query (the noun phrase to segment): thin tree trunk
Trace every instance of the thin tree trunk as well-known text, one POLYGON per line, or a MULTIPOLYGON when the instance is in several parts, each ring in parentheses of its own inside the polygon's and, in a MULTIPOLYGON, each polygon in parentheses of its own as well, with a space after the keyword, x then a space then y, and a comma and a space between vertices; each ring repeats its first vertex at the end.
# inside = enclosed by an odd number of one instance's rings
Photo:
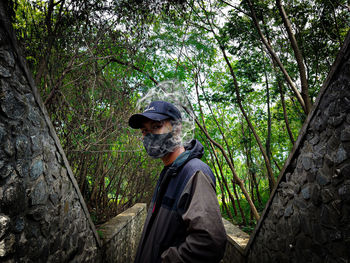
POLYGON ((294 34, 292 30, 292 26, 282 5, 281 0, 276 0, 277 5, 282 19, 288 34, 289 39, 294 52, 294 55, 296 59, 299 71, 300 78, 301 84, 301 95, 305 104, 306 113, 307 115, 310 111, 312 106, 311 103, 308 91, 308 84, 307 80, 305 67, 304 63, 304 59, 300 50, 294 34))
POLYGON ((255 130, 255 129, 250 120, 246 112, 243 107, 240 96, 239 89, 236 77, 231 64, 229 61, 225 51, 223 47, 221 47, 221 50, 223 54, 225 60, 229 68, 232 77, 233 77, 235 89, 237 100, 238 105, 242 113, 258 144, 260 150, 263 156, 265 163, 269 180, 271 180, 273 187, 275 184, 275 179, 273 175, 273 173, 269 160, 259 137, 255 130))
POLYGON ((277 63, 278 66, 281 70, 288 84, 289 84, 296 96, 305 113, 307 113, 305 103, 302 97, 295 84, 292 80, 281 61, 280 60, 270 44, 269 45, 268 41, 262 32, 257 18, 252 4, 250 0, 247 0, 247 2, 251 11, 251 17, 257 30, 260 37, 263 43, 266 47, 273 60, 277 63))
POLYGON ((45 18, 45 24, 47 29, 48 35, 47 34, 48 44, 46 50, 42 53, 44 54, 40 60, 39 64, 39 68, 37 73, 35 77, 35 83, 38 87, 42 86, 40 84, 41 79, 46 73, 48 69, 48 60, 51 54, 52 49, 54 42, 56 38, 58 28, 61 21, 62 16, 63 8, 65 4, 65 0, 61 0, 60 7, 56 16, 57 16, 56 23, 53 27, 52 23, 52 19, 53 21, 52 15, 54 12, 54 8, 57 4, 56 2, 55 4, 53 0, 50 0, 48 6, 48 11, 45 18))
MULTIPOLYGON (((250 206, 254 214, 255 220, 259 220, 260 217, 258 211, 257 211, 255 206, 250 197, 249 194, 244 185, 244 183, 238 176, 234 167, 234 164, 232 163, 222 145, 213 140, 206 130, 205 126, 203 127, 200 123, 196 117, 194 117, 195 121, 198 126, 209 140, 212 144, 219 148, 224 157, 232 172, 234 177, 234 179, 241 189, 241 190, 250 206)), ((182 106, 187 113, 191 115, 191 112, 183 104, 182 106)), ((199 104, 202 117, 203 125, 205 125, 201 108, 201 104, 200 106, 199 104)))
MULTIPOLYGON (((240 199, 239 199, 237 191, 235 186, 236 184, 234 180, 232 180, 233 189, 237 202, 237 204, 239 208, 239 210, 241 214, 244 226, 245 225, 247 225, 247 223, 245 215, 240 203, 240 199)), ((254 215, 254 211, 252 211, 253 213, 254 215)))
MULTIPOLYGON (((252 177, 250 172, 249 174, 249 180, 251 192, 252 197, 252 201, 255 203, 254 188, 252 177)), ((250 220, 254 219, 253 218, 253 214, 251 210, 250 211, 250 220)))
POLYGON ((281 171, 281 167, 280 167, 277 162, 273 157, 273 160, 275 164, 279 171, 281 171))
MULTIPOLYGON (((241 188, 242 192, 246 198, 247 201, 251 207, 253 211, 255 219, 259 220, 260 217, 258 212, 257 212, 256 208, 249 195, 249 194, 246 189, 243 182, 238 176, 234 167, 225 151, 221 145, 212 139, 210 135, 208 133, 199 122, 197 118, 195 118, 195 121, 198 126, 203 132, 208 139, 220 150, 223 155, 233 174, 234 178, 236 182, 239 186, 241 188)), ((190 113, 188 109, 185 106, 184 108, 188 111, 186 112, 190 113)))
POLYGON ((291 130, 290 127, 287 114, 286 108, 285 101, 284 97, 282 84, 278 81, 279 90, 281 98, 281 102, 282 106, 284 119, 287 130, 291 143, 294 145, 295 141, 291 130))
MULTIPOLYGON (((248 170, 251 177, 253 183, 253 187, 251 191, 252 195, 253 203, 254 201, 254 188, 255 186, 257 199, 260 205, 262 204, 262 202, 261 197, 259 191, 259 186, 256 180, 256 176, 254 171, 253 173, 251 170, 251 163, 253 163, 252 159, 251 150, 251 144, 248 145, 248 143, 244 143, 244 147, 247 160, 246 161, 248 170)), ((242 129, 242 133, 244 136, 245 132, 243 125, 243 122, 241 122, 242 129)), ((251 138, 250 131, 248 128, 249 138, 249 142, 251 141, 250 138, 251 138)), ((246 139, 245 141, 247 141, 246 139)))
POLYGON ((251 175, 252 175, 252 179, 255 186, 256 193, 257 199, 260 205, 262 205, 261 195, 260 194, 259 190, 259 186, 256 180, 256 175, 254 171, 251 175))
MULTIPOLYGON (((221 164, 220 163, 217 155, 215 151, 215 149, 212 143, 209 141, 209 145, 211 146, 207 148, 210 149, 209 152, 211 156, 216 162, 218 166, 220 173, 222 181, 224 185, 229 196, 229 198, 232 204, 234 211, 234 212, 237 217, 237 209, 235 203, 234 198, 231 193, 226 179, 224 176, 224 175, 221 164), (214 154, 214 158, 213 156, 214 154)), ((208 144, 205 140, 204 140, 207 146, 208 144)))
MULTIPOLYGON (((231 222, 235 222, 234 221, 230 208, 227 206, 225 198, 225 190, 222 185, 221 179, 219 173, 218 173, 214 163, 212 153, 210 152, 211 157, 212 161, 213 168, 217 178, 218 178, 220 190, 221 190, 221 199, 227 214, 231 221, 231 222)), ((237 214, 237 210, 235 213, 237 214)), ((222 173, 221 176, 223 176, 222 173)), ((221 171, 220 172, 221 174, 221 171)))
MULTIPOLYGON (((273 58, 272 60, 272 64, 275 72, 277 83, 278 84, 281 96, 281 100, 283 109, 284 117, 288 133, 293 145, 294 145, 294 141, 295 142, 291 131, 290 128, 288 120, 287 115, 285 104, 284 95, 281 82, 280 81, 278 77, 276 61, 273 58)), ((269 36, 268 31, 266 31, 267 39, 268 44, 271 45, 269 36)))
MULTIPOLYGON (((249 126, 252 131, 257 142, 259 146, 259 148, 264 158, 268 176, 273 183, 274 186, 275 184, 275 180, 274 178, 272 169, 261 142, 259 137, 256 132, 255 129, 252 124, 243 107, 240 96, 238 83, 234 72, 232 66, 227 57, 224 47, 220 44, 220 40, 216 34, 214 29, 213 28, 212 22, 208 17, 206 10, 202 10, 206 13, 207 22, 210 26, 211 31, 219 44, 225 60, 229 68, 232 77, 234 82, 235 90, 237 98, 238 105, 246 120, 249 126)), ((249 200, 247 199, 248 202, 251 202, 250 197, 249 200)), ((253 203, 250 204, 255 207, 253 203)), ((241 187, 244 187, 243 183, 241 187)), ((257 212, 256 210, 256 214, 258 215, 257 212)), ((233 164, 232 162, 229 163, 233 164)), ((243 189, 242 190, 244 193, 243 189)))
MULTIPOLYGON (((242 105, 240 97, 238 84, 232 66, 229 61, 226 55, 224 47, 221 44, 220 47, 226 62, 229 67, 232 78, 233 77, 236 94, 239 107, 252 131, 261 151, 264 158, 268 174, 274 185, 275 181, 272 170, 271 166, 267 157, 264 149, 259 138, 242 105)), ((233 164, 227 157, 228 156, 220 144, 220 146, 215 142, 214 144, 220 149, 230 165, 230 168, 234 171, 232 171, 235 176, 239 181, 237 182, 241 188, 244 195, 247 195, 247 200, 252 207, 254 207, 255 211, 253 209, 254 215, 255 213, 255 218, 259 217, 254 204, 253 204, 245 187, 242 181, 238 177, 234 169, 233 164)), ((212 25, 212 21, 208 17, 206 10, 204 10, 207 18, 207 22, 210 26, 211 31, 219 44, 221 43, 212 25)), ((206 135, 210 137, 208 133, 204 131, 206 135)), ((198 123, 198 120, 195 121, 198 123)), ((210 138, 210 140, 214 141, 210 138)))
MULTIPOLYGON (((266 88, 266 96, 267 102, 266 100, 267 106, 268 119, 267 122, 267 132, 266 145, 265 143, 266 149, 266 154, 270 164, 271 164, 271 121, 270 101, 270 92, 268 78, 266 69, 265 62, 263 62, 265 78, 266 88)), ((269 186, 270 194, 272 191, 274 186, 269 177, 269 186)))
POLYGON ((267 123, 267 129, 266 148, 266 153, 269 160, 271 163, 271 120, 270 101, 270 94, 269 85, 267 77, 266 71, 265 69, 265 73, 266 91, 266 98, 268 118, 267 123))
MULTIPOLYGON (((206 95, 203 88, 201 88, 204 96, 206 100, 206 102, 208 106, 212 116, 218 128, 220 133, 222 136, 225 143, 228 154, 231 161, 233 164, 233 157, 228 143, 225 135, 213 112, 212 108, 206 95)), ((197 98, 199 98, 199 96, 197 87, 196 85, 197 98)))

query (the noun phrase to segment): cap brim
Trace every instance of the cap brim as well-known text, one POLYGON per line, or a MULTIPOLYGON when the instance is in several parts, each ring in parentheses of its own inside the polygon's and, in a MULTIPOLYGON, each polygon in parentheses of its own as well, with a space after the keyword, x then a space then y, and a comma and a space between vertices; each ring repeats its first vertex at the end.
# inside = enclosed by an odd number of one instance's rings
POLYGON ((144 121, 150 120, 159 121, 164 120, 170 118, 169 116, 157 113, 145 112, 146 113, 139 114, 135 114, 130 117, 128 122, 130 127, 134 129, 137 129, 142 128, 142 125, 144 121))

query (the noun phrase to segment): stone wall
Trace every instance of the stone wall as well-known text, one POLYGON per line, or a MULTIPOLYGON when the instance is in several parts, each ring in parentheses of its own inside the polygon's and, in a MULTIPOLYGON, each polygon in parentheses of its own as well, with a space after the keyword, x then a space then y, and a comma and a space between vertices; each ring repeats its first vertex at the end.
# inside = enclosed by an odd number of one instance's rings
POLYGON ((120 262, 118 263, 129 262, 133 262, 141 235, 143 227, 146 217, 147 213, 146 204, 139 203, 128 209, 122 213, 113 218, 101 226, 100 226, 98 230, 101 235, 103 243, 103 250, 105 262, 111 263, 120 262))
POLYGON ((35 87, 31 76, 20 53, 2 1, 0 1, 0 201, 0 262, 97 262, 99 240, 66 158, 41 100, 35 87))
POLYGON ((244 250, 249 240, 249 235, 241 230, 239 228, 223 218, 222 220, 223 220, 224 225, 227 235, 227 243, 225 252, 224 257, 221 263, 228 263, 232 262, 239 263, 244 263, 245 261, 245 257, 244 250))
POLYGON ((313 110, 309 115, 296 144, 281 173, 278 184, 271 197, 246 250, 247 262, 350 262, 350 138, 350 35, 348 34, 345 44, 336 61, 318 97, 313 110))
MULTIPOLYGON (((113 263, 133 262, 137 249, 147 214, 146 204, 142 203, 139 203, 130 208, 118 215, 99 227, 97 231, 99 232, 103 246, 103 250, 102 255, 104 262, 113 263)), ((249 240, 249 235, 241 230, 239 228, 223 218, 224 225, 227 235, 227 244, 224 257, 221 263, 227 263, 231 262, 240 263, 244 263, 246 259, 244 250, 249 240)))

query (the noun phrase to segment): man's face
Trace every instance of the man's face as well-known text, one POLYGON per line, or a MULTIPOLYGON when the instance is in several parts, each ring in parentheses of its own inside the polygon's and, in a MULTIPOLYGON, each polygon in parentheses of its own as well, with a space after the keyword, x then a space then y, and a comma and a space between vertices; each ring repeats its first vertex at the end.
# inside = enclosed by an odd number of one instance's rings
POLYGON ((163 134, 168 133, 172 131, 172 126, 170 122, 170 120, 157 121, 149 120, 145 120, 142 124, 143 128, 142 126, 141 130, 143 138, 146 134, 150 133, 155 134, 163 134))

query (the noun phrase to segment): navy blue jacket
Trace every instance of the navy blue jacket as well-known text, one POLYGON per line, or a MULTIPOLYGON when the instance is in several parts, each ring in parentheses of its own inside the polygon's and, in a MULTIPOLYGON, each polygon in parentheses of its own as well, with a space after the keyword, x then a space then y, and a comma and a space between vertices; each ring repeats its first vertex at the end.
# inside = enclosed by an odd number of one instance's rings
POLYGON ((160 175, 148 212, 135 260, 135 263, 182 262, 214 263, 220 261, 223 257, 226 241, 226 233, 222 221, 215 190, 215 178, 210 168, 200 160, 204 152, 203 147, 197 140, 193 140, 183 153, 176 159, 172 165, 164 168, 160 175))

